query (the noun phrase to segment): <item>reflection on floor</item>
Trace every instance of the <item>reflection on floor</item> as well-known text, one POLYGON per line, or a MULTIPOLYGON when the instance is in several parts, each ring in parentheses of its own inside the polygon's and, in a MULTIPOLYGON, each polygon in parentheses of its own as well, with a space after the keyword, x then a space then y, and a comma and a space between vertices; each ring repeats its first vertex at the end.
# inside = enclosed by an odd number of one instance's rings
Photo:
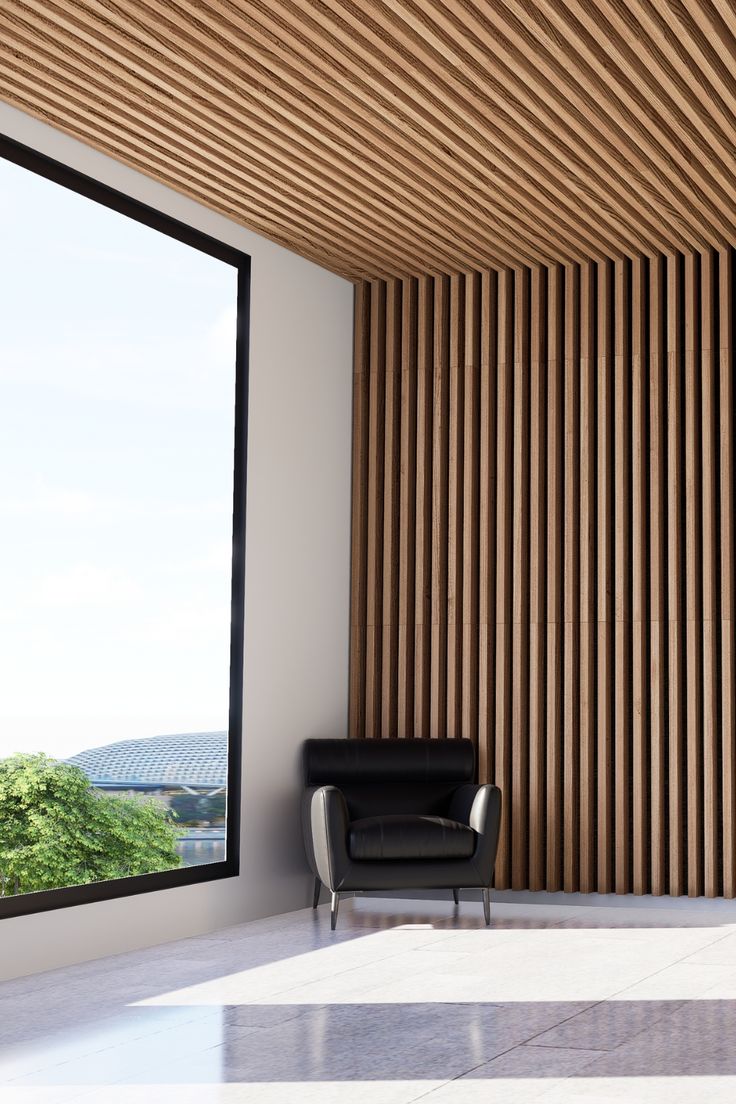
POLYGON ((0 1099, 3 1104, 53 1104, 77 1100, 105 1104, 287 1104, 291 1101, 451 1104, 602 1101, 733 1102, 736 1092, 736 925, 697 911, 495 904, 492 928, 483 927, 481 904, 361 900, 343 902, 338 932, 330 933, 327 906, 237 927, 209 935, 0 985, 0 1099))

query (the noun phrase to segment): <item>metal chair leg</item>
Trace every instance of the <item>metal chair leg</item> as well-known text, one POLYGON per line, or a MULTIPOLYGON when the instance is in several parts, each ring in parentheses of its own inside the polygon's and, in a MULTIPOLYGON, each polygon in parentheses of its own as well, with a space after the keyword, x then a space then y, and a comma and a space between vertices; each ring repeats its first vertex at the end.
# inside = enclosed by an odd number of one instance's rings
POLYGON ((332 892, 331 905, 331 930, 335 931, 337 921, 339 905, 339 893, 335 892, 332 892))
POLYGON ((482 892, 485 920, 486 926, 490 926, 491 919, 490 914, 490 888, 483 888, 482 892))
POLYGON ((454 903, 457 905, 459 904, 459 890, 455 888, 455 889, 452 890, 454 903))
POLYGON ((316 909, 318 907, 321 889, 321 882, 319 877, 315 877, 313 897, 313 909, 316 909))

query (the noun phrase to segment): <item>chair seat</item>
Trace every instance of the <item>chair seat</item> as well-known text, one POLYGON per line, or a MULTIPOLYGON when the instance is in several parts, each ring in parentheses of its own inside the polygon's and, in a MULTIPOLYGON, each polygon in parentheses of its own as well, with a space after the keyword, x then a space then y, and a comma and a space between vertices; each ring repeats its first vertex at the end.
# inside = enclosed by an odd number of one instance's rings
POLYGON ((350 858, 359 861, 468 859, 474 854, 476 839, 475 832, 468 826, 440 816, 418 815, 384 815, 352 821, 349 826, 348 843, 350 858))

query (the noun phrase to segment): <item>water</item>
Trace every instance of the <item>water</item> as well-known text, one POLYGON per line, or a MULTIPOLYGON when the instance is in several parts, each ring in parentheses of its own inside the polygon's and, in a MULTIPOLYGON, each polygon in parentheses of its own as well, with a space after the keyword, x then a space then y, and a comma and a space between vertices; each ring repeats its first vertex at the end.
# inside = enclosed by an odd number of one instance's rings
POLYGON ((177 851, 181 855, 184 865, 189 867, 203 865, 224 860, 226 856, 226 841, 224 828, 215 828, 211 829, 190 829, 185 836, 181 837, 177 843, 177 851))

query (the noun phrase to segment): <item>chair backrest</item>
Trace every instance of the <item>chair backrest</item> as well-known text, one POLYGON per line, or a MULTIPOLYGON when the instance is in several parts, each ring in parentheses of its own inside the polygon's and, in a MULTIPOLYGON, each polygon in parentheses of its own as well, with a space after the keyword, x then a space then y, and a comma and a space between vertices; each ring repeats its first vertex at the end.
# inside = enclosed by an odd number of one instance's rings
POLYGON ((305 786, 336 785, 345 794, 351 819, 391 813, 421 813, 439 815, 445 812, 456 786, 475 781, 475 754, 472 742, 466 739, 310 739, 304 745, 305 786))

